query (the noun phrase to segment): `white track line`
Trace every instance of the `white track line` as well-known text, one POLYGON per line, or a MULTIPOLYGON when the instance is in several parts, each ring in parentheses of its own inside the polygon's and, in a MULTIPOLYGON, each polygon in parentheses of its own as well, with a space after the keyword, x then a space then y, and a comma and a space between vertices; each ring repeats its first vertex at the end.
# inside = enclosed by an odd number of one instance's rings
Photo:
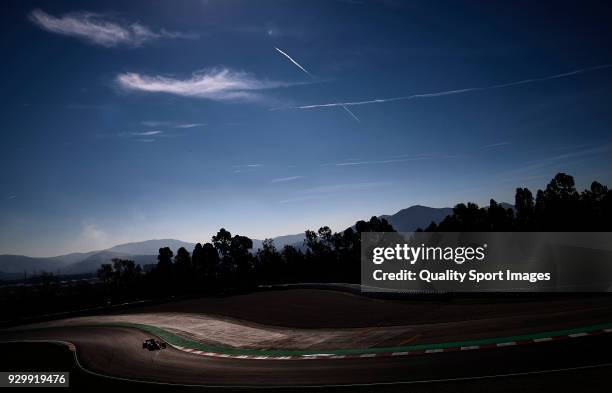
MULTIPOLYGON (((364 386, 382 386, 405 385, 427 384, 453 382, 490 379, 556 373, 571 371, 592 369, 606 367, 612 367, 612 362, 602 363, 591 365, 532 371, 500 374, 494 374, 475 376, 421 380, 388 382, 366 383, 333 384, 319 385, 272 385, 268 386, 260 385, 236 385, 232 386, 226 385, 187 384, 159 382, 112 376, 86 369, 80 362, 76 351, 72 353, 77 367, 84 372, 92 375, 113 380, 132 382, 154 385, 167 386, 197 387, 204 388, 227 388, 231 389, 240 388, 290 388, 303 387, 314 388, 364 386)), ((0 341, 0 343, 26 343, 30 342, 39 343, 52 343, 64 345, 70 344, 69 342, 56 340, 12 340, 10 341, 0 341)))

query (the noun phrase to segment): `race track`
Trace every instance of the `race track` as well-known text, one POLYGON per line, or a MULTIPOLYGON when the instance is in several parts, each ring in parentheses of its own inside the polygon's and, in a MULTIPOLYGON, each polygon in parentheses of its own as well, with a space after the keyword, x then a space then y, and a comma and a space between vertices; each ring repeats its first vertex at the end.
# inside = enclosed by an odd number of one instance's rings
MULTIPOLYGON (((557 392, 588 375, 590 388, 609 385, 612 366, 612 298, 602 295, 492 301, 473 299, 428 302, 376 300, 338 292, 319 290, 288 290, 256 293, 223 298, 204 298, 134 308, 130 310, 23 325, 0 331, 0 343, 33 340, 59 340, 74 344, 79 365, 103 378, 111 377, 146 382, 206 386, 293 386, 397 384, 444 384, 451 392, 459 381, 486 381, 487 391, 503 391, 508 381, 521 381, 529 377, 534 387, 545 383, 558 384, 557 392), (164 350, 151 352, 141 348, 145 339, 165 332, 192 345, 214 345, 221 349, 221 356, 191 353, 169 346, 164 350), (297 360, 255 356, 247 359, 238 357, 249 351, 271 351, 279 349, 307 351, 297 360), (446 344, 454 344, 442 350, 402 352, 401 356, 379 356, 375 353, 396 346, 407 348, 446 344), (332 358, 325 352, 344 348, 361 351, 359 357, 332 358), (474 346, 468 340, 493 340, 497 338, 517 341, 512 343, 500 341, 491 345, 474 346), (558 340, 543 334, 561 330, 566 329, 558 340), (585 332, 570 330, 599 325, 585 332), (536 333, 529 341, 522 335, 536 333)), ((5 358, 38 358, 35 347, 13 343, 6 348, 24 353, 8 353, 5 358)), ((513 387, 522 389, 519 382, 513 387)))
MULTIPOLYGON (((204 357, 179 351, 173 348, 152 352, 142 349, 141 342, 150 336, 136 329, 100 327, 65 327, 28 332, 28 340, 59 340, 68 341, 75 344, 78 358, 82 366, 89 370, 106 375, 143 381, 164 382, 179 384, 241 386, 282 386, 390 383, 445 380, 459 378, 477 378, 522 373, 540 373, 552 370, 582 368, 596 366, 611 369, 612 359, 608 349, 612 347, 612 338, 610 334, 530 345, 472 351, 465 351, 392 358, 330 359, 299 361, 226 359, 204 357)), ((23 334, 11 333, 0 336, 1 341, 19 340, 23 338, 23 334)))
POLYGON ((475 340, 526 335, 535 333, 575 328, 612 322, 612 299, 605 297, 556 299, 552 301, 518 301, 495 304, 491 302, 461 303, 402 302, 379 300, 338 292, 317 290, 291 290, 242 295, 218 299, 203 298, 134 309, 118 313, 67 318, 19 326, 13 329, 23 330, 56 327, 101 325, 144 325, 159 328, 180 337, 212 347, 269 350, 273 349, 310 351, 314 353, 345 349, 372 349, 376 348, 475 340), (224 315, 220 312, 231 312, 232 316, 224 315))

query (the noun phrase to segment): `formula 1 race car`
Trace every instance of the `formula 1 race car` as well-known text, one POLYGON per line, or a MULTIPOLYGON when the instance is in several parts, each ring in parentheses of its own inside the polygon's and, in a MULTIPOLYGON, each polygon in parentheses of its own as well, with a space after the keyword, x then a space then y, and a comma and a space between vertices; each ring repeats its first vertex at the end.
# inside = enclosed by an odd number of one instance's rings
POLYGON ((152 338, 144 341, 143 340, 142 347, 144 349, 148 349, 146 350, 152 351, 164 349, 166 348, 166 343, 162 341, 158 341, 152 338))

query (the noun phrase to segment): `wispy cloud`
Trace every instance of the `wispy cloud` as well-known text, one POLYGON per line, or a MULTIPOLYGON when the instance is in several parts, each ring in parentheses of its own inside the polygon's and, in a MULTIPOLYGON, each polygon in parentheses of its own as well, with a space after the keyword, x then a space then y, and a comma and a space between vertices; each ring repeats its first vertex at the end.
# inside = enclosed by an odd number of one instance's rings
POLYGON ((419 155, 419 156, 408 157, 391 159, 378 160, 358 161, 349 161, 332 164, 338 166, 345 166, 368 165, 382 164, 397 163, 413 161, 416 161, 432 159, 434 157, 430 156, 419 155))
POLYGON ((164 127, 181 129, 185 129, 206 126, 206 123, 182 123, 171 121, 153 121, 150 120, 146 121, 142 121, 141 124, 148 127, 164 127))
POLYGON ((233 170, 232 174, 233 173, 238 174, 236 173, 252 172, 258 170, 256 169, 265 166, 262 164, 256 163, 252 163, 254 164, 233 165, 233 167, 238 169, 233 170))
POLYGON ((142 121, 141 124, 148 127, 154 127, 165 126, 171 124, 171 122, 159 121, 142 121))
POLYGON ((342 193, 375 189, 383 189, 393 184, 393 182, 385 181, 380 181, 376 182, 369 182, 347 183, 332 184, 319 186, 300 190, 294 197, 278 201, 282 204, 323 199, 332 197, 334 193, 342 193))
POLYGON ((15 195, 11 195, 5 198, 8 200, 12 200, 17 198, 17 196, 15 195))
POLYGON ((533 149, 525 151, 528 153, 537 153, 540 155, 547 153, 556 152, 569 151, 573 151, 585 148, 593 147, 593 143, 580 143, 582 144, 565 145, 553 147, 549 147, 533 149))
POLYGON ((274 183, 287 182, 297 180, 302 178, 305 176, 293 176, 289 177, 286 177, 274 179, 270 182, 272 183, 274 183))
POLYGON ((162 133, 162 131, 157 130, 152 130, 154 131, 135 132, 129 133, 129 135, 134 136, 149 136, 158 135, 162 133))
POLYGON ((112 19, 105 15, 89 12, 80 12, 70 13, 57 17, 49 14, 37 8, 29 14, 30 20, 39 27, 49 32, 81 39, 90 43, 106 47, 125 46, 139 46, 146 42, 162 38, 197 38, 197 34, 191 34, 164 30, 154 31, 148 27, 139 23, 112 19))
POLYGON ((289 83, 258 79, 248 73, 240 71, 233 71, 227 68, 207 70, 195 73, 190 78, 180 79, 158 75, 143 75, 136 73, 127 73, 119 74, 116 79, 120 87, 126 90, 138 91, 152 93, 166 93, 180 96, 200 98, 221 101, 253 101, 263 98, 258 91, 290 86, 289 83))
POLYGON ((548 175, 552 172, 558 172, 568 165, 577 163, 585 160, 596 159, 601 156, 609 155, 612 147, 609 143, 597 146, 591 145, 587 147, 583 145, 577 145, 577 148, 573 151, 541 158, 527 163, 523 166, 518 167, 514 167, 503 173, 498 173, 499 177, 512 176, 538 175, 543 171, 548 175))
POLYGON ((507 142, 497 142, 499 143, 494 143, 486 145, 482 147, 483 149, 494 148, 508 145, 511 143, 507 142))
POLYGON ((207 124, 203 123, 189 123, 187 124, 178 124, 174 126, 174 128, 185 129, 199 127, 205 126, 207 124))
POLYGON ((330 107, 343 107, 385 103, 399 101, 411 100, 425 98, 431 98, 489 90, 499 89, 558 79, 595 71, 604 69, 611 68, 612 64, 604 64, 575 70, 563 73, 551 75, 543 77, 527 79, 512 82, 481 87, 472 87, 461 89, 419 94, 415 94, 389 98, 373 99, 361 101, 339 102, 321 104, 305 105, 292 108, 294 109, 310 109, 330 107))
POLYGON ((151 130, 149 131, 123 132, 116 134, 115 137, 123 139, 127 139, 131 141, 143 143, 151 143, 156 141, 156 138, 169 136, 171 135, 166 134, 160 130, 151 130))

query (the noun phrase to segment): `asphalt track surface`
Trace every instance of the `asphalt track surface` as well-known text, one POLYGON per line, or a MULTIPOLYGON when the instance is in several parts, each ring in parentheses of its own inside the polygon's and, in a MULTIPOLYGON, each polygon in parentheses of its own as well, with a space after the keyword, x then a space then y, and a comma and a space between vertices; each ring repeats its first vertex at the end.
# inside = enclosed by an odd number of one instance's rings
MULTIPOLYGON (((47 329, 28 332, 28 340, 57 340, 68 341, 75 344, 79 361, 85 369, 105 375, 142 381, 190 385, 255 387, 366 384, 405 384, 458 383, 464 380, 483 380, 486 386, 495 380, 532 375, 575 373, 595 373, 586 381, 591 391, 607 391, 611 381, 610 372, 612 368, 612 335, 605 334, 597 336, 512 347, 421 355, 393 358, 380 358, 292 361, 270 360, 249 360, 208 358, 182 352, 172 348, 152 352, 142 349, 142 341, 150 336, 139 330, 128 328, 92 327, 72 327, 47 329)), ((23 340, 23 333, 14 333, 0 335, 0 341, 23 340)), ((559 386, 558 391, 563 391, 563 386, 559 386)))
MULTIPOLYGON (((43 340, 61 340, 75 344, 78 363, 83 369, 74 368, 75 374, 82 376, 82 387, 133 387, 162 390, 170 383, 174 389, 247 390, 251 388, 283 390, 304 389, 354 391, 465 392, 609 392, 612 385, 612 333, 554 341, 497 348, 405 356, 347 359, 276 360, 232 359, 201 356, 180 351, 174 348, 151 352, 142 349, 142 341, 151 337, 150 333, 127 327, 62 326, 28 331, 0 331, 0 341, 43 340)), ((130 313, 173 312, 213 315, 249 323, 306 329, 393 326, 409 322, 429 332, 418 338, 430 342, 442 342, 462 338, 500 337, 507 331, 519 334, 523 329, 538 331, 612 321, 612 297, 599 295, 490 300, 456 299, 430 302, 377 300, 338 292, 318 290, 291 290, 284 292, 266 292, 221 298, 207 298, 135 308, 130 313)), ((0 344, 2 370, 26 370, 31 363, 42 362, 41 371, 55 369, 58 355, 45 350, 50 345, 41 343, 0 344)), ((70 364, 75 363, 70 352, 70 364)))

